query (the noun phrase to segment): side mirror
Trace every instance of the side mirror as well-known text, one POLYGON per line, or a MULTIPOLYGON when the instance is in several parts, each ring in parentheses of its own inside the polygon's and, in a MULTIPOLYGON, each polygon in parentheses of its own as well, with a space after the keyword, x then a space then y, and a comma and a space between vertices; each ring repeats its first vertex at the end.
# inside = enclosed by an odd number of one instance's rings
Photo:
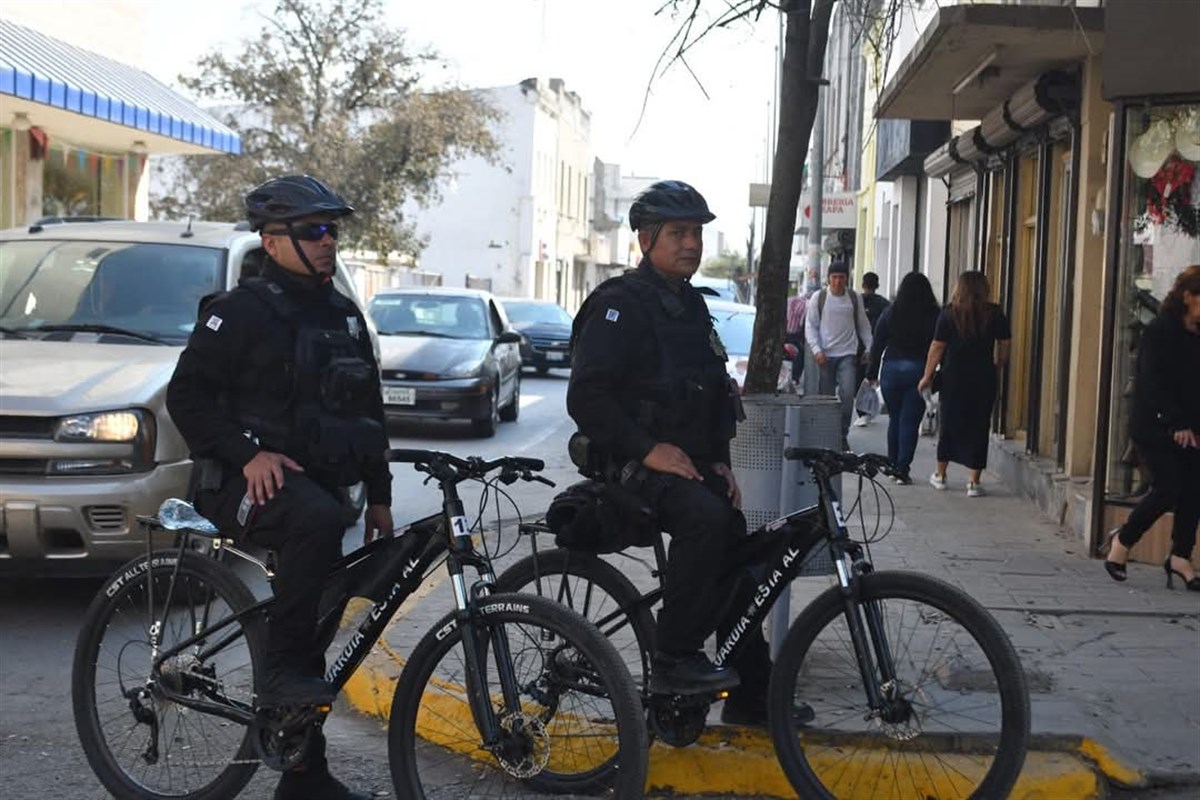
POLYGON ((510 330, 505 330, 496 339, 496 344, 520 344, 523 338, 521 334, 516 331, 510 330))

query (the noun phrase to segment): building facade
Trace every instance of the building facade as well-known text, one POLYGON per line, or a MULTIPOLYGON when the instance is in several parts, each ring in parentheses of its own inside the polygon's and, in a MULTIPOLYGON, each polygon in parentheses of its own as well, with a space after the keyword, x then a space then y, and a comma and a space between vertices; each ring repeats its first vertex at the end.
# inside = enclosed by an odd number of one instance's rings
MULTIPOLYGON (((983 3, 936 6, 909 52, 896 55, 897 64, 875 107, 879 121, 954 121, 948 138, 923 161, 924 176, 947 186, 943 275, 947 292, 961 271, 982 270, 1013 325, 1012 352, 997 402, 990 467, 1091 545, 1127 515, 1142 480, 1126 431, 1137 332, 1153 314, 1174 277, 1188 264, 1200 262, 1200 186, 1191 191, 1200 152, 1200 51, 1192 40, 1200 26, 1200 1, 1146 4, 1131 0, 1109 0, 1104 3, 983 3)), ((1169 520, 1149 536, 1134 557, 1162 558, 1169 520)))
POLYGON ((233 131, 126 59, 139 57, 127 31, 144 25, 145 6, 121 2, 73 6, 69 15, 52 3, 5 4, 0 16, 0 227, 26 226, 41 218, 88 215, 148 219, 147 157, 157 154, 216 154, 240 152, 240 139, 233 131))
POLYGON ((593 161, 590 151, 590 117, 578 95, 567 90, 561 80, 531 78, 514 85, 479 90, 504 115, 496 133, 501 150, 497 164, 475 156, 456 163, 439 203, 428 208, 408 207, 405 214, 428 243, 420 258, 420 270, 442 275, 442 285, 485 287, 498 294, 554 300, 568 309, 575 309, 597 281, 589 225, 592 201, 593 161))

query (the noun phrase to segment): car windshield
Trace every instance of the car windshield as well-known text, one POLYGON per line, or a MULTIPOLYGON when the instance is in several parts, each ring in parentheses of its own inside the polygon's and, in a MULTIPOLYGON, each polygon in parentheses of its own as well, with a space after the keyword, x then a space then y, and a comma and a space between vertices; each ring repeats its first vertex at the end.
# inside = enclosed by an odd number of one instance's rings
POLYGON ((368 311, 380 335, 429 335, 465 339, 491 339, 484 301, 475 297, 420 295, 377 295, 371 300, 368 311))
POLYGON ((733 311, 719 310, 712 312, 715 326, 727 352, 731 355, 746 355, 750 353, 755 317, 755 311, 751 309, 733 311))
POLYGON ((127 331, 137 338, 175 343, 185 343, 195 323, 200 298, 223 287, 224 255, 221 249, 179 245, 119 242, 38 240, 3 243, 0 247, 0 327, 23 332, 60 328, 112 332, 127 331))
POLYGON ((515 324, 531 324, 544 323, 559 324, 568 326, 572 325, 572 318, 563 308, 553 303, 534 302, 504 301, 504 307, 511 322, 515 324))

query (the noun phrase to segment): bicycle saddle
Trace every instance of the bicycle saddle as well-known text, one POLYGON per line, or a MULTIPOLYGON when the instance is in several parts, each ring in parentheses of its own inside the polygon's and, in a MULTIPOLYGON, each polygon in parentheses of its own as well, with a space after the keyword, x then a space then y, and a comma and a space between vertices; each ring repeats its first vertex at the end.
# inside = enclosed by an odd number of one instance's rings
POLYGON ((218 535, 220 530, 209 520, 197 512, 192 504, 177 498, 169 498, 160 505, 157 516, 159 522, 164 529, 175 531, 180 530, 192 530, 203 534, 218 535))

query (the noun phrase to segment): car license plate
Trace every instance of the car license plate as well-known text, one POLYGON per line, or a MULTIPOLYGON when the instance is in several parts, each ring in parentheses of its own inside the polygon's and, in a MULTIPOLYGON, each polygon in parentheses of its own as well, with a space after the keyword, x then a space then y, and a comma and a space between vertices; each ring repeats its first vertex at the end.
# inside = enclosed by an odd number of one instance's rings
POLYGON ((383 386, 383 401, 385 405, 415 405, 415 389, 406 387, 383 386))
POLYGON ((565 360, 565 353, 561 352, 552 351, 545 353, 547 361, 561 361, 565 360))

